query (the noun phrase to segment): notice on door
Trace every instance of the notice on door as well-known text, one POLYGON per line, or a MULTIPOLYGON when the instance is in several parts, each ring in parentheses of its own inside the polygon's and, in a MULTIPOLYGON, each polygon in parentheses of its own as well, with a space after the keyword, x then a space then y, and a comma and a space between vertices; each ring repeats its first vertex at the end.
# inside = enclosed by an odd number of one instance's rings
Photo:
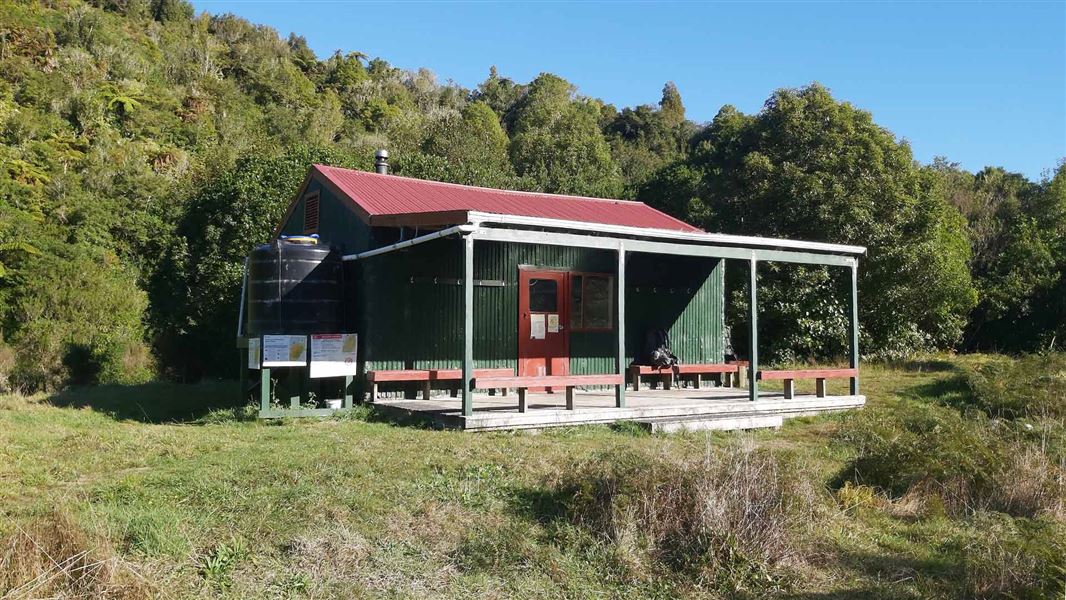
POLYGON ((260 369, 261 351, 261 340, 258 338, 250 338, 248 341, 247 353, 248 351, 248 369, 260 369))
POLYGON ((343 334, 315 334, 311 336, 311 357, 309 377, 315 378, 357 375, 357 335, 353 333, 343 334))
POLYGON ((548 314, 547 317, 547 333, 558 333, 560 329, 559 325, 560 323, 558 314, 548 314))
POLYGON ((544 339, 546 332, 546 322, 544 314, 533 314, 529 317, 531 318, 530 335, 531 339, 544 339))
POLYGON ((262 366, 267 367, 278 367, 282 366, 297 367, 307 366, 307 337, 303 335, 264 335, 263 340, 263 359, 262 366))

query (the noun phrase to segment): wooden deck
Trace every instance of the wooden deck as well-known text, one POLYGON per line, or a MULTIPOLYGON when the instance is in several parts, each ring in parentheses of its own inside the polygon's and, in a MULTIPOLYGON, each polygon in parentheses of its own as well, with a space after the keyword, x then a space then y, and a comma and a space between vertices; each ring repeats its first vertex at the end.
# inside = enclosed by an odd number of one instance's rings
POLYGON ((474 431, 534 429, 592 424, 606 424, 624 420, 643 422, 651 430, 704 429, 744 429, 779 425, 782 419, 859 408, 865 404, 865 396, 829 396, 799 395, 786 400, 780 392, 762 392, 758 401, 750 402, 746 388, 716 388, 626 391, 626 408, 615 408, 614 390, 578 391, 575 395, 575 410, 565 410, 566 397, 564 393, 528 393, 528 412, 519 413, 517 395, 502 396, 477 393, 473 400, 474 414, 468 417, 462 416, 460 399, 437 395, 427 400, 390 398, 378 400, 374 405, 392 415, 423 420, 436 427, 474 431))

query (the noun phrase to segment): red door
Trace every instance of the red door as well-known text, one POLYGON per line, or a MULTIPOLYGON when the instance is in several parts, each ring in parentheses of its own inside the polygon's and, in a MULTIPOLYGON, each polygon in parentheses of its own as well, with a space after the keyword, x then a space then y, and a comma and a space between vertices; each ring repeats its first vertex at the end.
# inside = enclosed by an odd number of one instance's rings
POLYGON ((519 273, 518 376, 567 375, 569 365, 569 336, 565 328, 569 323, 568 298, 566 273, 558 271, 541 271, 521 269, 519 273))

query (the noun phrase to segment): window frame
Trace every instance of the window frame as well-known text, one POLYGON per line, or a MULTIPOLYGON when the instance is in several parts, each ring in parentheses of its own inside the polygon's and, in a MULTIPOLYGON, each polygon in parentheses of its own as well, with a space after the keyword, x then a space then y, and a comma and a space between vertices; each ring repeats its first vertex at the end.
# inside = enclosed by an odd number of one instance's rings
POLYGON ((615 330, 616 312, 616 293, 615 276, 611 273, 574 271, 569 273, 567 281, 568 285, 568 301, 570 324, 570 330, 574 332, 610 332, 615 330), (608 305, 609 312, 608 317, 609 325, 600 327, 587 326, 585 322, 585 287, 589 277, 596 277, 606 279, 608 283, 609 294, 608 305), (581 326, 573 326, 574 308, 574 277, 581 277, 581 287, 580 291, 581 297, 581 326))
POLYGON ((303 233, 305 235, 318 233, 319 228, 321 221, 321 211, 320 192, 317 190, 306 194, 303 196, 303 233), (313 227, 308 227, 307 219, 308 215, 308 209, 309 203, 314 200, 315 212, 315 222, 313 227))

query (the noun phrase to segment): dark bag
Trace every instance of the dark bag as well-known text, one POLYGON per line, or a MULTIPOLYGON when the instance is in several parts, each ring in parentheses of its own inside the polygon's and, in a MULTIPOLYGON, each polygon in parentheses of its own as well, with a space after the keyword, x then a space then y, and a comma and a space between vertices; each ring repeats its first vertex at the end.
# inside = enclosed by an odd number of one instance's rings
POLYGON ((670 349, 669 337, 667 332, 663 330, 649 330, 646 336, 645 344, 644 361, 645 364, 661 369, 674 367, 678 362, 677 358, 670 349))

